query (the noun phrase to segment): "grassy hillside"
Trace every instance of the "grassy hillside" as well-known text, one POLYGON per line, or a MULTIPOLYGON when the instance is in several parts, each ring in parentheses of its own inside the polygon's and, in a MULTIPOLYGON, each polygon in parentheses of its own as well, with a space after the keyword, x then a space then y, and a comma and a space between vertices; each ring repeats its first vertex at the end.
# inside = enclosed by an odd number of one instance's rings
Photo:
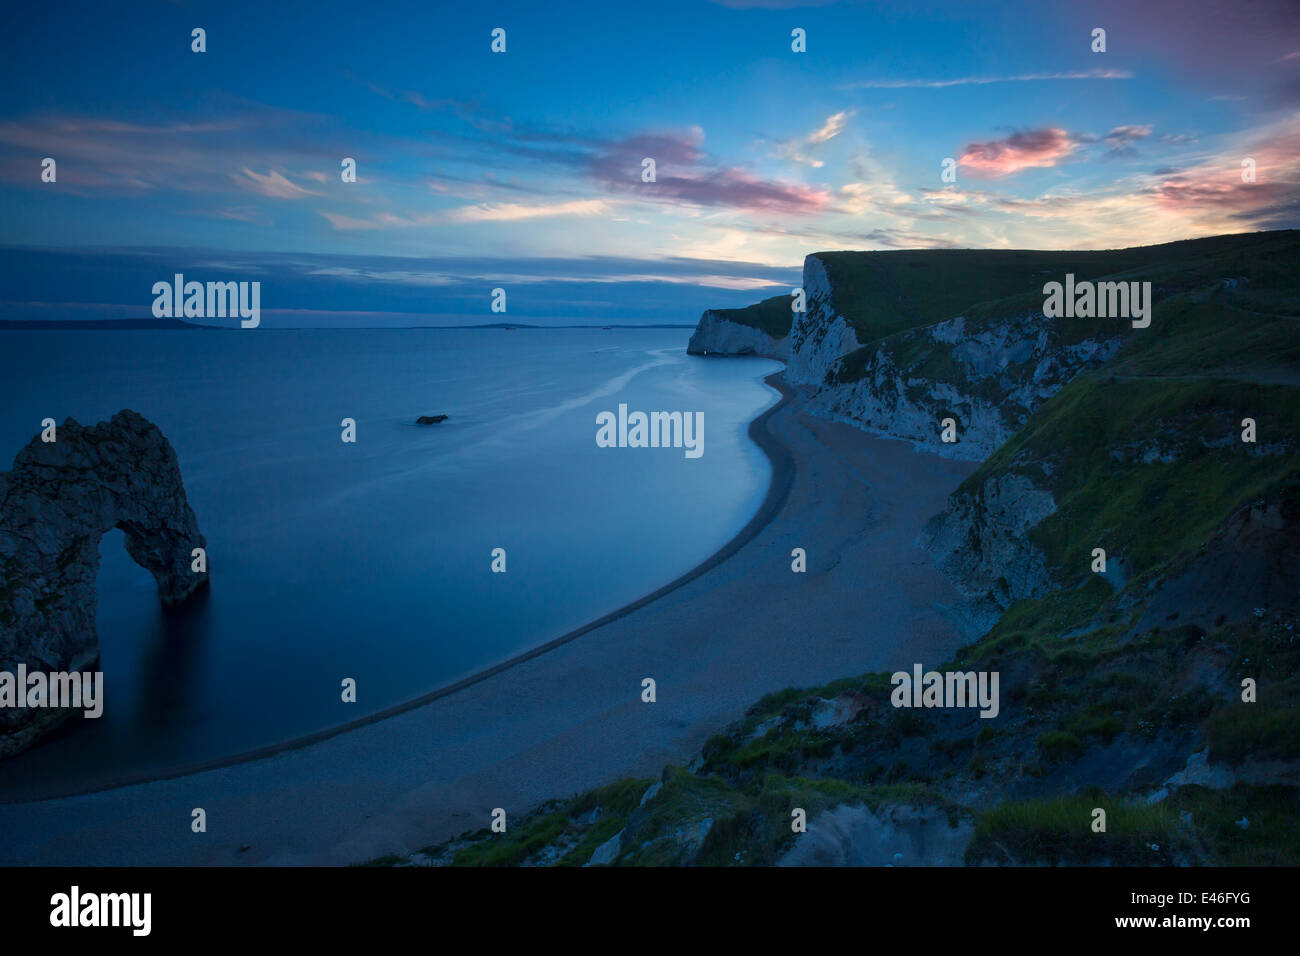
POLYGON ((1085 577, 1093 546, 1124 557, 1134 575, 1158 570, 1161 563, 1202 542, 1235 509, 1300 477, 1300 333, 1300 320, 1245 311, 1225 303, 1208 303, 1180 296, 1159 308, 1151 328, 1133 333, 1117 358, 1103 368, 1079 376, 1040 408, 1030 421, 968 478, 958 491, 974 492, 992 475, 1021 472, 1052 492, 1059 510, 1030 533, 1067 582, 1085 577), (1248 445, 1240 440, 1244 418, 1256 421, 1257 443, 1248 445))
POLYGON ((751 306, 735 309, 714 309, 710 311, 723 318, 736 323, 756 328, 775 338, 783 338, 789 334, 792 323, 792 311, 791 306, 794 296, 786 294, 769 298, 751 306))
POLYGON ((980 250, 925 250, 818 253, 832 279, 837 306, 853 326, 864 345, 904 330, 970 313, 982 304, 999 315, 1015 314, 1017 306, 1042 309, 1042 286, 1072 272, 1078 280, 1152 280, 1158 293, 1171 294, 1230 277, 1245 277, 1250 285, 1264 282, 1284 299, 1300 285, 1300 232, 1292 230, 1215 237, 1118 250, 1090 251, 980 250))
MULTIPOLYGON (((1201 303, 1202 332, 1212 332, 1216 305, 1226 304, 1238 311, 1272 313, 1277 321, 1300 314, 1300 230, 1212 238, 1105 252, 1015 252, 968 250, 936 250, 900 253, 823 253, 822 258, 835 261, 837 302, 853 322, 863 347, 843 357, 829 378, 832 384, 848 384, 860 378, 872 357, 883 347, 897 364, 921 378, 951 381, 964 391, 977 394, 980 388, 998 390, 993 383, 967 382, 949 357, 953 348, 915 329, 964 314, 968 336, 1014 317, 1047 328, 1066 347, 1091 339, 1130 335, 1131 324, 1111 318, 1043 319, 1043 285, 1073 272, 1077 281, 1150 281, 1156 302, 1184 296, 1201 303), (944 276, 942 283, 924 280, 932 273, 944 276), (1238 280, 1232 289, 1224 289, 1224 279, 1238 280)), ((1178 329, 1148 329, 1136 338, 1148 352, 1158 353, 1170 339, 1186 334, 1193 319, 1178 311, 1161 318, 1177 322, 1178 329)), ((1203 343, 1210 356, 1223 345, 1239 353, 1255 348, 1250 341, 1213 336, 1203 343)), ((1178 363, 1190 356, 1169 354, 1160 361, 1178 363)), ((1010 370, 1011 378, 1027 376, 1033 369, 1010 370)), ((1179 347, 1194 348, 1194 341, 1179 347)))
MULTIPOLYGON (((853 380, 851 369, 865 361, 866 347, 888 336, 965 314, 977 328, 985 319, 1042 311, 1042 286, 1072 273, 1080 280, 1151 280, 1158 299, 1216 285, 1224 278, 1244 279, 1234 294, 1243 306, 1273 313, 1300 315, 1300 231, 1293 230, 1215 237, 1118 250, 1090 251, 989 250, 917 250, 870 252, 827 252, 815 254, 825 263, 835 291, 836 304, 864 344, 863 355, 846 357, 844 380, 853 380)), ((792 296, 782 294, 744 308, 711 310, 730 321, 754 327, 780 339, 790 332, 792 296)), ((1083 339, 1105 320, 1073 320, 1067 330, 1074 340, 1083 339)))

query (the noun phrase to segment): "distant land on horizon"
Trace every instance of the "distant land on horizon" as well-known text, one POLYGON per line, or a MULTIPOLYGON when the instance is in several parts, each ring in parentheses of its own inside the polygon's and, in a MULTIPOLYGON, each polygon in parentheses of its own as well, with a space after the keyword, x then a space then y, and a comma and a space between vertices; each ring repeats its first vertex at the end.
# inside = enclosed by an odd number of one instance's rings
MULTIPOLYGON (((0 320, 0 331, 42 330, 47 331, 96 330, 102 331, 151 330, 237 330, 233 327, 192 323, 172 318, 69 320, 0 320)), ((588 328, 605 330, 661 328, 666 329, 695 329, 695 323, 612 324, 606 325, 587 324, 577 325, 538 325, 519 323, 486 323, 480 324, 388 326, 307 326, 267 327, 272 331, 315 329, 332 331, 357 330, 475 329, 528 329, 539 330, 588 328)))

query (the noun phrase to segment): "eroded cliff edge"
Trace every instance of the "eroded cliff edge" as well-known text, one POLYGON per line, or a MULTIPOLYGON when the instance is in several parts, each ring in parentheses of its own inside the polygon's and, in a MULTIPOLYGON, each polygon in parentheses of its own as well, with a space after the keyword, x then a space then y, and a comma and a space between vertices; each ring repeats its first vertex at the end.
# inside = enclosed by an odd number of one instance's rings
POLYGON ((770 298, 754 305, 739 309, 711 309, 704 312, 688 344, 687 354, 719 356, 757 356, 789 361, 790 355, 789 339, 792 317, 790 305, 793 296, 783 295, 770 298))
MULTIPOLYGON (((36 437, 16 455, 12 471, 0 474, 0 670, 14 674, 22 663, 28 671, 61 672, 90 670, 100 657, 95 621, 100 538, 108 531, 121 528, 129 555, 154 575, 163 604, 181 603, 209 583, 207 570, 193 571, 193 550, 207 545, 186 496, 176 454, 159 428, 134 411, 122 410, 108 421, 86 428, 71 418, 57 426, 53 443, 36 437)), ((63 708, 0 708, 0 758, 22 750, 74 712, 63 708)))

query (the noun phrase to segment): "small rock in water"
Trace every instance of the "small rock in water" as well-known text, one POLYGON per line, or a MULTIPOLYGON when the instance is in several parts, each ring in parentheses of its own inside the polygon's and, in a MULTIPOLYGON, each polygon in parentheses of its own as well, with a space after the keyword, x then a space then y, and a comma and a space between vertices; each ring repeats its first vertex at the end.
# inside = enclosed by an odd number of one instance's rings
POLYGON ((436 424, 444 421, 449 417, 444 414, 443 415, 421 416, 418 418, 416 423, 422 425, 427 425, 436 424))

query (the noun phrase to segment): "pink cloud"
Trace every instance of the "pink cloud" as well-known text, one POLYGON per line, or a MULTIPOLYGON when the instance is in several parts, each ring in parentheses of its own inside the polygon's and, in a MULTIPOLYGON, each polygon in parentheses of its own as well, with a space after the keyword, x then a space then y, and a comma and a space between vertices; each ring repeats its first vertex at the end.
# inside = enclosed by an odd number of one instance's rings
POLYGON ((970 143, 966 148, 958 163, 975 172, 995 176, 1008 175, 1032 167, 1051 167, 1072 154, 1081 141, 1062 128, 1044 128, 1013 133, 1004 139, 970 143))
POLYGON ((1239 154, 1225 153, 1208 162, 1168 175, 1149 190, 1160 206, 1169 209, 1230 217, 1263 228, 1283 226, 1294 222, 1300 211, 1300 112, 1288 119, 1260 132, 1242 146, 1239 154), (1254 182, 1243 182, 1243 162, 1248 159, 1253 162, 1254 182))
POLYGON ((704 133, 695 127, 686 134, 645 134, 602 145, 601 153, 589 161, 589 170, 593 177, 607 187, 621 191, 635 191, 639 198, 704 206, 721 206, 756 211, 772 211, 790 214, 811 214, 820 211, 831 198, 829 192, 797 183, 759 177, 741 168, 720 166, 710 163, 701 148, 704 133), (646 158, 655 159, 656 177, 654 182, 642 182, 642 161, 646 158))

